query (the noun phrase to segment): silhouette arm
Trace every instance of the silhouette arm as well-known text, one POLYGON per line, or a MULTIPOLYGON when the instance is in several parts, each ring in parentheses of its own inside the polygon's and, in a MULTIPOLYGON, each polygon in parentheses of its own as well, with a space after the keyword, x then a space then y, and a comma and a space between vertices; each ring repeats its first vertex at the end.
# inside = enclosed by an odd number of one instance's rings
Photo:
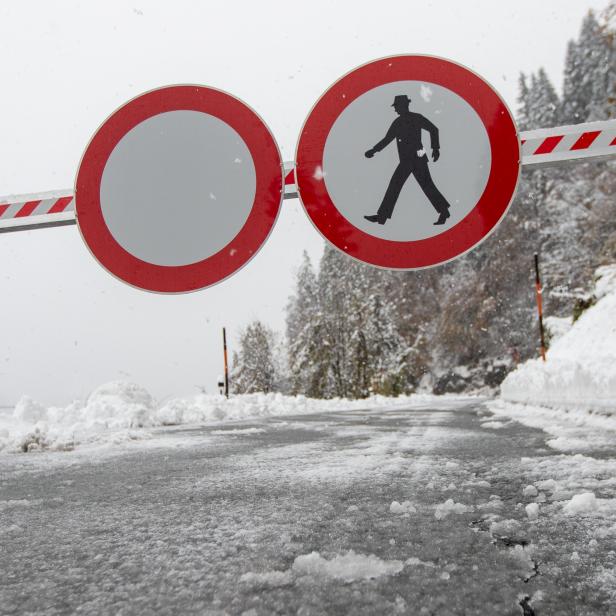
POLYGON ((422 123, 421 127, 425 130, 430 134, 431 148, 433 150, 440 150, 439 135, 439 131, 437 127, 431 122, 426 118, 422 116, 422 123))
POLYGON ((373 146, 372 150, 375 152, 379 152, 395 139, 396 136, 395 123, 393 123, 387 132, 384 138, 377 143, 377 144, 373 146))

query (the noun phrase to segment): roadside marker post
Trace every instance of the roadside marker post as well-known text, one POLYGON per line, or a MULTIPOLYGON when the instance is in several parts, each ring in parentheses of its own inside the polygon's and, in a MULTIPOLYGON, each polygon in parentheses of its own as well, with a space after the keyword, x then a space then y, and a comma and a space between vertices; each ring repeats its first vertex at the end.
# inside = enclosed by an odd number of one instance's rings
POLYGON ((227 399, 229 396, 229 389, 228 366, 227 341, 226 340, 226 329, 224 326, 222 330, 223 338, 223 344, 224 366, 224 394, 227 399))
POLYGON ((538 312, 538 320, 540 335, 540 354, 543 361, 546 362, 546 349, 544 328, 543 319, 543 308, 542 293, 543 293, 540 276, 539 265, 539 257, 536 252, 534 256, 535 278, 536 299, 538 312))

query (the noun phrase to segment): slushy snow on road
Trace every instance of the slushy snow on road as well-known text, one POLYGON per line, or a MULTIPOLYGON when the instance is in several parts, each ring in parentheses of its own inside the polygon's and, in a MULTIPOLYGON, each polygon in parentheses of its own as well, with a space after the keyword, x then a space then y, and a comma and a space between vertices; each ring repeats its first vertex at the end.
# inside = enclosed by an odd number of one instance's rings
MULTIPOLYGON (((82 444, 121 444, 150 437, 149 428, 184 425, 202 425, 275 416, 296 415, 368 408, 385 409, 422 405, 435 397, 418 394, 393 398, 376 395, 364 400, 329 399, 325 400, 310 399, 303 396, 288 396, 277 393, 262 393, 235 395, 227 399, 219 395, 199 395, 175 398, 160 404, 143 388, 133 383, 114 381, 98 387, 83 401, 75 401, 65 407, 46 407, 26 395, 21 398, 10 415, 0 417, 0 451, 25 452, 40 450, 71 450, 82 444)), ((256 428, 247 428, 255 433, 256 428)))

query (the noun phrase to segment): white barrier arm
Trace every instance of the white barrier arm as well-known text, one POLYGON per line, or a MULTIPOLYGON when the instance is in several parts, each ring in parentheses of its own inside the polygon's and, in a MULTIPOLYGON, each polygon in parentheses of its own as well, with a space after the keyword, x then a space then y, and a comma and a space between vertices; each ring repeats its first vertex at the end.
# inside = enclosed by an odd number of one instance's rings
POLYGON ((588 123, 527 131, 520 133, 522 152, 522 166, 531 168, 536 166, 555 165, 566 162, 585 162, 596 161, 616 156, 616 120, 605 121, 588 123))
POLYGON ((66 225, 75 223, 74 201, 73 190, 68 190, 0 198, 0 233, 4 232, 15 231, 66 225))
MULTIPOLYGON (((35 229, 76 224, 75 214, 74 195, 72 190, 68 189, 63 191, 55 191, 46 193, 15 196, 0 198, 0 233, 35 229)), ((295 182, 294 169, 294 162, 284 162, 284 199, 298 198, 295 182)))
MULTIPOLYGON (((587 162, 604 160, 616 156, 616 120, 603 121, 520 132, 522 163, 524 168, 532 169, 541 166, 551 166, 571 162, 587 162)), ((72 190, 66 190, 34 195, 0 198, 0 232, 17 231, 75 224, 74 197, 72 190)), ((295 180, 295 165, 293 161, 284 163, 284 199, 298 198, 295 180)))

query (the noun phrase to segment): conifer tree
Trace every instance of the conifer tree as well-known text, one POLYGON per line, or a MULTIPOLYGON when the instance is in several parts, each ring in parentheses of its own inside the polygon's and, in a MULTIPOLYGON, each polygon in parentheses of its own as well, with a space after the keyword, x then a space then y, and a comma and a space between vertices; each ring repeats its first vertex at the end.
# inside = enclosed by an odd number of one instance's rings
POLYGON ((233 353, 233 367, 231 377, 232 390, 236 393, 255 393, 259 392, 266 393, 273 391, 276 381, 276 374, 273 354, 274 350, 274 335, 271 329, 266 326, 257 319, 247 326, 240 334, 239 347, 239 353, 233 353))
POLYGON ((518 87, 519 91, 517 100, 518 104, 517 113, 517 120, 518 128, 523 131, 530 129, 529 96, 529 90, 526 76, 523 72, 519 74, 518 87))
POLYGON ((583 77, 582 54, 579 46, 576 41, 570 40, 567 47, 564 73, 562 117, 563 123, 568 124, 575 124, 585 122, 588 115, 588 110, 590 102, 590 93, 581 87, 583 77))
POLYGON ((531 128, 546 128, 558 125, 560 123, 561 115, 560 102, 556 91, 544 69, 540 68, 536 74, 531 75, 531 84, 528 94, 527 114, 531 128))
POLYGON ((594 13, 590 10, 583 20, 578 40, 570 42, 568 46, 565 67, 563 89, 563 120, 568 123, 580 123, 599 118, 601 106, 605 103, 605 81, 602 74, 605 70, 606 58, 606 49, 602 37, 599 24, 594 13))
POLYGON ((295 394, 301 393, 310 397, 322 397, 326 377, 327 367, 322 350, 323 343, 322 338, 321 311, 317 280, 308 254, 304 251, 301 265, 297 273, 295 294, 288 303, 286 320, 288 353, 289 381, 291 392, 295 394))

